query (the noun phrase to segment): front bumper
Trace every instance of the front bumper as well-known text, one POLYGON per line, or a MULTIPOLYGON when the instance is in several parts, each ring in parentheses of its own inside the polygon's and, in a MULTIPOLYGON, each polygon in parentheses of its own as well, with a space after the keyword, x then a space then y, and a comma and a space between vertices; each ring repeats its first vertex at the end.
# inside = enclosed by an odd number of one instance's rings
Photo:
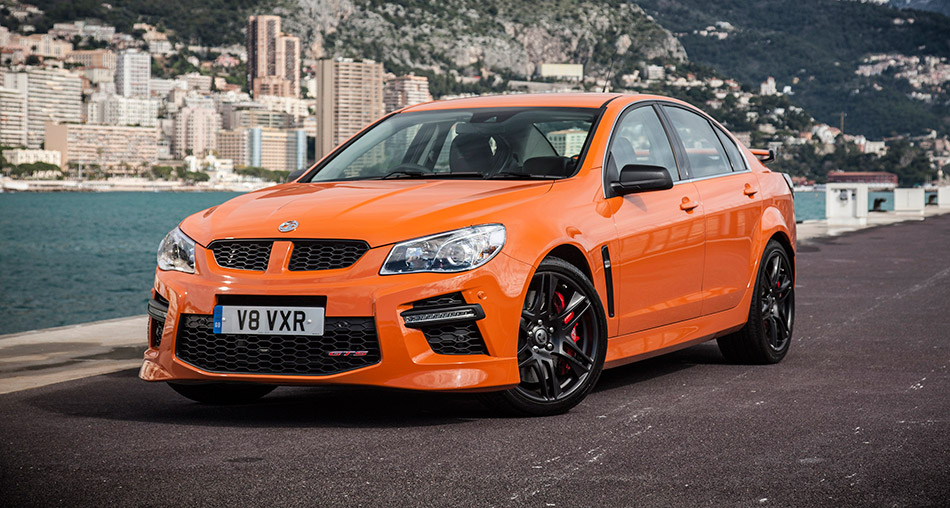
POLYGON ((388 246, 368 250, 353 266, 343 269, 304 272, 287 270, 291 242, 278 241, 273 244, 271 259, 266 270, 258 272, 220 268, 209 250, 196 245, 196 274, 157 270, 150 313, 150 343, 139 376, 148 381, 205 382, 249 382, 288 385, 351 384, 422 390, 456 390, 485 391, 503 389, 517 385, 520 380, 516 352, 521 308, 532 267, 501 253, 485 265, 472 271, 456 274, 427 273, 379 276, 378 271, 389 251, 388 246), (203 370, 179 358, 176 353, 176 341, 186 315, 210 316, 223 295, 251 295, 263 297, 295 296, 326 297, 326 318, 373 318, 379 345, 379 362, 370 365, 332 374, 252 374, 203 370), (407 327, 403 313, 413 314, 412 303, 448 293, 461 293, 466 304, 480 306, 485 315, 476 322, 488 354, 438 354, 417 327, 407 327), (167 304, 164 324, 158 319, 167 304))

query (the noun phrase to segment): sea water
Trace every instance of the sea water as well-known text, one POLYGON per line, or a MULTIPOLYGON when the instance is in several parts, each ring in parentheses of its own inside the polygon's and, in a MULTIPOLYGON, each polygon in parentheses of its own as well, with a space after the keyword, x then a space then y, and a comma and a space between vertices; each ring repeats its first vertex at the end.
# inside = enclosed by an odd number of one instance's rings
MULTIPOLYGON (((0 334, 143 314, 153 283, 157 248, 164 235, 188 215, 229 199, 238 193, 111 192, 107 193, 0 193, 0 334)), ((824 192, 797 192, 795 197, 797 221, 824 218, 824 192)), ((884 209, 893 209, 892 192, 870 194, 869 201, 872 205, 875 197, 885 197, 884 209)))

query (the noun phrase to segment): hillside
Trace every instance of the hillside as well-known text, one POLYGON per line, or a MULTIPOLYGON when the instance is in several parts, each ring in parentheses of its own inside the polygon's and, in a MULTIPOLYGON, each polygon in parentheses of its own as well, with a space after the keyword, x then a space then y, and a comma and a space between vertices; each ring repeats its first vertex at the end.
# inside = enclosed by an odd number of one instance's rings
POLYGON ((870 77, 858 76, 855 72, 862 59, 874 53, 898 53, 910 56, 950 57, 950 18, 934 13, 909 10, 905 11, 868 3, 828 0, 777 0, 766 2, 755 0, 722 0, 712 10, 704 0, 637 0, 638 4, 679 37, 693 61, 712 66, 722 73, 756 86, 770 75, 781 85, 791 85, 795 94, 793 99, 821 121, 837 125, 839 112, 846 111, 846 131, 878 137, 904 133, 918 134, 929 128, 950 131, 949 90, 945 89, 930 103, 909 98, 910 88, 907 81, 886 73, 870 77), (725 39, 700 34, 706 27, 724 21, 734 27, 725 39))
POLYGON ((411 70, 439 74, 455 71, 464 76, 478 76, 489 73, 521 78, 533 75, 537 65, 544 62, 566 62, 583 64, 587 75, 603 77, 612 61, 614 73, 630 72, 647 60, 682 61, 686 56, 680 44, 670 33, 648 18, 639 7, 622 0, 577 1, 563 0, 546 0, 534 2, 514 2, 507 0, 445 0, 438 2, 407 0, 396 4, 373 0, 299 0, 296 8, 285 10, 287 29, 303 37, 305 47, 311 47, 313 56, 367 57, 383 62, 390 71, 402 72, 411 70))

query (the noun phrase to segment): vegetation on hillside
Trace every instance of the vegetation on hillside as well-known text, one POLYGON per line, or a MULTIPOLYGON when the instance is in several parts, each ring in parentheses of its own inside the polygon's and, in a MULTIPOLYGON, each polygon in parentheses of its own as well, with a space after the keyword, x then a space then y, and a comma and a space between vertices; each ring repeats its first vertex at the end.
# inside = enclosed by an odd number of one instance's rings
POLYGON ((929 183, 935 178, 936 174, 924 150, 912 145, 907 140, 900 140, 889 144, 887 154, 880 157, 870 154, 861 153, 853 143, 846 143, 839 137, 832 151, 828 153, 822 152, 819 145, 810 144, 787 147, 779 154, 779 158, 768 166, 772 169, 788 173, 794 176, 802 176, 822 183, 826 182, 828 172, 833 170, 850 171, 885 171, 897 174, 900 187, 908 187, 929 183))
POLYGON ((86 19, 99 20, 115 26, 118 31, 132 33, 132 26, 139 21, 169 29, 181 42, 211 46, 224 44, 243 43, 247 15, 267 13, 282 5, 284 0, 194 0, 184 3, 178 0, 111 0, 106 3, 99 0, 30 0, 30 3, 45 11, 45 16, 36 23, 37 32, 45 32, 55 23, 86 19))
POLYGON ((867 3, 829 0, 778 0, 767 2, 752 0, 721 0, 712 10, 704 0, 635 0, 648 12, 679 36, 692 60, 713 66, 722 73, 756 86, 770 75, 781 85, 791 85, 795 94, 793 100, 807 109, 818 120, 835 125, 837 112, 847 112, 846 131, 876 137, 910 133, 919 134, 930 128, 950 132, 950 106, 946 95, 929 104, 907 97, 907 82, 887 75, 868 78, 856 75, 855 71, 861 59, 872 53, 894 53, 950 57, 950 18, 934 13, 899 10, 867 3), (728 21, 737 29, 723 40, 694 33, 718 21, 728 21))

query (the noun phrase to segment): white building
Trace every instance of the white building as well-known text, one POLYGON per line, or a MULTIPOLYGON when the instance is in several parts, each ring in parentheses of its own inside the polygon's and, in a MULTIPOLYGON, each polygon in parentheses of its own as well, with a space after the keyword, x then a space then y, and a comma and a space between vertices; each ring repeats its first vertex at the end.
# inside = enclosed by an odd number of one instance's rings
POLYGON ((27 146, 31 148, 39 148, 44 140, 46 123, 51 121, 62 123, 80 123, 82 116, 82 82, 80 77, 62 69, 47 69, 31 68, 27 73, 27 92, 28 111, 27 146))
POLYGON ((552 78, 561 80, 578 81, 583 81, 583 64, 549 63, 542 63, 539 68, 539 73, 542 78, 552 78))
POLYGON ((27 146, 27 122, 28 114, 26 94, 14 89, 0 86, 0 145, 9 146, 27 146))
POLYGON ((17 149, 13 150, 4 150, 3 155, 8 163, 16 165, 29 164, 40 162, 61 166, 61 153, 58 151, 50 150, 28 149, 17 149))
POLYGON ((663 66, 657 65, 647 65, 644 69, 644 77, 649 80, 661 80, 665 78, 665 70, 663 66))
POLYGON ((105 94, 95 93, 86 104, 86 122, 92 124, 117 125, 133 125, 149 127, 155 127, 158 123, 158 112, 160 100, 156 99, 140 97, 125 97, 112 94, 105 94))
POLYGON ((765 81, 760 84, 760 95, 765 96, 777 95, 777 90, 776 83, 773 77, 769 76, 766 81, 765 81))
POLYGON ((117 94, 128 97, 149 97, 149 83, 151 75, 151 55, 136 49, 129 49, 119 52, 117 59, 115 81, 117 94))
POLYGON ((174 150, 176 156, 182 158, 189 154, 201 157, 216 149, 217 132, 220 128, 221 122, 221 117, 214 109, 202 107, 185 107, 180 110, 175 119, 175 127, 174 150))

